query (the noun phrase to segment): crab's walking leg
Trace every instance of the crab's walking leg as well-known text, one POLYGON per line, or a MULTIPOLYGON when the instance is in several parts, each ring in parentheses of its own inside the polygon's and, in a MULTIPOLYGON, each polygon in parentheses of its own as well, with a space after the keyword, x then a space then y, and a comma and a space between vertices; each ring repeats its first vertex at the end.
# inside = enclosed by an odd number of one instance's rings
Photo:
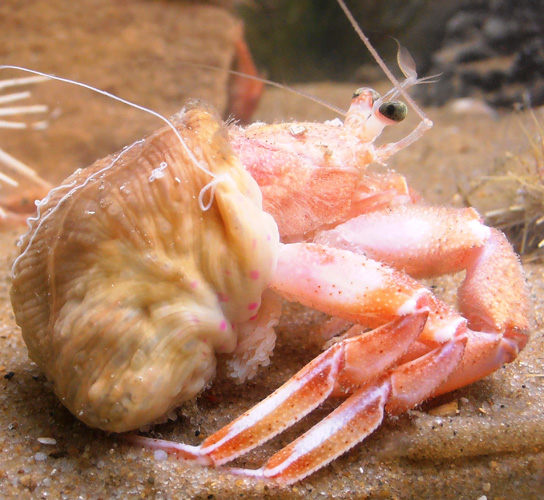
MULTIPOLYGON (((436 393, 446 392, 477 380, 496 370, 502 363, 512 361, 527 342, 529 332, 533 326, 532 309, 521 266, 510 245, 502 233, 483 225, 477 213, 472 209, 459 209, 409 205, 362 215, 318 236, 317 242, 365 254, 406 272, 416 278, 434 276, 466 270, 466 277, 459 290, 458 296, 461 315, 468 320, 469 334, 466 352, 460 365, 446 383, 436 393)), ((441 319, 456 313, 433 297, 431 304, 431 314, 421 338, 429 345, 442 341, 450 334, 441 328, 441 319)))
MULTIPOLYGON (((361 441, 381 424, 385 411, 396 414, 401 413, 421 402, 432 394, 440 380, 445 380, 462 357, 466 338, 460 334, 456 339, 412 362, 393 370, 390 374, 370 382, 356 391, 332 413, 300 437, 271 457, 262 471, 262 477, 272 478, 283 484, 289 484, 297 481, 325 465, 361 441)), ((342 376, 337 382, 342 384, 342 376)))
POLYGON ((211 436, 203 442, 201 452, 212 458, 214 463, 220 465, 231 460, 270 439, 309 413, 336 391, 342 394, 353 392, 353 388, 374 377, 379 374, 401 356, 420 333, 427 316, 427 312, 417 314, 398 320, 367 334, 343 341, 333 346, 311 362, 271 395, 240 417, 211 436), (360 360, 364 351, 365 365, 352 366, 353 357, 360 360), (381 355, 387 351, 386 357, 381 355))
POLYGON ((531 309, 520 264, 502 233, 483 226, 475 211, 407 206, 360 216, 317 237, 318 243, 297 243, 280 247, 278 267, 270 286, 283 296, 356 323, 348 333, 350 337, 334 345, 304 368, 268 398, 207 439, 195 453, 195 458, 220 466, 268 440, 304 416, 330 396, 348 396, 345 402, 320 423, 272 457, 261 470, 241 472, 290 484, 318 469, 363 439, 379 425, 385 412, 396 414, 403 412, 431 396, 467 384, 492 372, 504 362, 512 361, 524 345, 532 323, 531 309), (394 266, 418 277, 466 270, 467 275, 459 293, 461 315, 437 299, 406 274, 395 271, 394 266), (364 333, 361 325, 376 329, 364 333), (374 258, 391 265, 380 264, 374 258))
POLYGON ((362 440, 380 425, 385 409, 391 413, 400 413, 428 397, 438 385, 446 379, 461 359, 466 339, 462 331, 450 342, 409 363, 388 371, 422 332, 428 311, 418 311, 376 329, 339 342, 320 355, 267 398, 234 421, 205 440, 200 448, 134 436, 129 438, 131 442, 148 447, 162 449, 180 458, 208 465, 222 465, 270 439, 303 417, 331 395, 350 395, 347 400, 321 422, 273 456, 262 469, 252 471, 232 470, 235 472, 273 479, 283 484, 289 484, 301 479, 329 462, 362 440))
MULTIPOLYGON (((346 402, 313 430, 274 456, 264 468, 250 474, 273 478, 280 482, 291 483, 319 468, 363 439, 380 424, 385 409, 394 413, 401 412, 429 397, 437 386, 444 382, 459 363, 466 343, 465 323, 455 317, 451 327, 451 339, 432 349, 424 355, 401 366, 395 366, 420 336, 429 314, 428 305, 432 299, 428 291, 411 278, 362 255, 314 244, 299 243, 281 247, 277 271, 271 287, 287 298, 294 296, 304 304, 332 312, 357 323, 350 332, 351 337, 334 345, 304 368, 270 396, 237 419, 205 440, 198 451, 183 447, 174 453, 190 459, 190 454, 210 460, 215 466, 223 464, 272 438, 310 412, 330 396, 349 396, 346 402), (372 327, 383 325, 365 333, 362 324, 372 327)), ((150 443, 144 438, 136 438, 137 443, 170 450, 179 446, 165 443, 150 443)))
POLYGON ((270 286, 285 298, 371 328, 375 328, 404 315, 411 314, 429 302, 430 292, 416 281, 406 275, 363 255, 311 243, 296 243, 282 246, 279 252, 278 266, 270 286))
POLYGON ((468 339, 466 354, 450 379, 437 389, 437 394, 447 392, 475 381, 498 369, 502 364, 512 362, 517 356, 520 350, 525 347, 534 324, 532 307, 520 263, 503 233, 492 229, 485 245, 473 251, 473 257, 467 266, 466 277, 458 292, 459 309, 468 320, 471 330, 468 339))

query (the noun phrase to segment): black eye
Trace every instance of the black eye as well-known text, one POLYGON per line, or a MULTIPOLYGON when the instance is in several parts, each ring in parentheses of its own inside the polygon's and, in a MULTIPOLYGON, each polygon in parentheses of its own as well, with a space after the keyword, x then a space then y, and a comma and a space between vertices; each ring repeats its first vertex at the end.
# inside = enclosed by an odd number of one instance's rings
POLYGON ((371 93, 372 97, 372 102, 376 102, 380 97, 379 93, 373 89, 366 87, 361 87, 354 92, 352 98, 354 99, 358 97, 365 92, 371 93))
POLYGON ((388 101, 390 102, 385 102, 379 107, 379 111, 382 115, 391 120, 397 122, 401 122, 406 118, 408 110, 406 105, 402 102, 398 101, 388 101))

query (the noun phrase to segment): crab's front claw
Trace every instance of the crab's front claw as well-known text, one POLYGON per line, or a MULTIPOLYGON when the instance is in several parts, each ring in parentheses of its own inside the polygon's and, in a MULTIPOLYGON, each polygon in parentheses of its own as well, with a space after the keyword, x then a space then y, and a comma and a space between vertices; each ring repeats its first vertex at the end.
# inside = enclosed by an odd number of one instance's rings
POLYGON ((221 465, 262 444, 292 425, 313 410, 330 396, 351 394, 359 387, 382 373, 404 354, 408 347, 419 335, 425 323, 427 312, 421 312, 395 321, 375 330, 338 343, 334 345, 315 359, 267 398, 244 414, 205 440, 201 447, 201 453, 209 456, 215 464, 221 465), (360 360, 365 358, 365 366, 361 365, 360 360))
POLYGON ((467 266, 466 277, 459 290, 459 308, 471 328, 465 356, 450 379, 437 390, 438 393, 444 393, 478 380, 497 370, 502 364, 512 362, 527 343, 530 332, 534 326, 533 310, 520 262, 503 233, 491 228, 489 236, 482 247, 474 249, 472 258, 467 266))
POLYGON ((407 205, 361 215, 317 236, 316 242, 367 255, 418 278, 466 271, 466 277, 459 290, 458 297, 460 314, 434 297, 430 301, 430 316, 420 340, 426 344, 415 343, 404 361, 415 358, 431 346, 451 338, 453 323, 468 322, 468 339, 464 358, 448 381, 438 389, 437 393, 447 392, 475 381, 493 372, 504 363, 513 361, 521 349, 526 345, 529 333, 534 325, 533 310, 520 262, 506 238, 500 231, 484 226, 476 210, 407 205))
POLYGON ((461 332, 450 342, 409 363, 397 366, 398 362, 422 331, 428 315, 428 311, 421 311, 396 320, 381 327, 338 342, 306 366, 270 396, 225 427, 206 439, 199 448, 140 437, 129 437, 130 442, 153 449, 161 449, 177 458, 209 465, 222 465, 267 441, 302 418, 331 395, 349 396, 337 409, 304 434, 271 457, 263 468, 256 470, 230 469, 236 473, 273 480, 284 485, 298 481, 323 466, 361 441, 378 427, 383 420, 384 412, 399 413, 429 397, 437 385, 446 380, 463 355, 466 336, 461 332))

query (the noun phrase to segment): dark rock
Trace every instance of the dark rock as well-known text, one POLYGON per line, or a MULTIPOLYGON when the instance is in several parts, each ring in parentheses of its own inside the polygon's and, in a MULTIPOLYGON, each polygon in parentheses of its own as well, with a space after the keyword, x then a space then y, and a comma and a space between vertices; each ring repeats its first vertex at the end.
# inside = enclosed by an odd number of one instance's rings
POLYGON ((433 60, 438 67, 444 67, 461 63, 476 61, 489 57, 493 54, 481 39, 474 39, 446 47, 435 53, 433 60))
POLYGON ((439 83, 415 89, 419 97, 427 104, 443 105, 448 99, 475 95, 483 97, 490 104, 497 107, 539 106, 544 100, 544 0, 481 0, 452 2, 447 7, 455 6, 448 20, 444 21, 442 44, 435 49, 427 74, 443 73, 439 83))
POLYGON ((458 53, 456 62, 460 63, 464 63, 482 60, 491 57, 493 53, 487 44, 481 41, 477 41, 477 42, 466 47, 458 53))
POLYGON ((506 79, 506 73, 499 70, 494 70, 486 72, 479 72, 473 69, 469 69, 460 73, 460 79, 462 83, 468 87, 473 87, 482 89, 484 91, 496 91, 500 88, 506 79))
POLYGON ((510 70, 509 80, 525 82, 544 77, 544 41, 541 39, 535 39, 520 50, 517 54, 510 70))
POLYGON ((445 27, 445 31, 448 37, 458 39, 473 35, 474 31, 480 30, 485 18, 485 13, 481 12, 460 11, 451 18, 447 23, 445 27))
POLYGON ((530 107, 535 107, 544 106, 544 82, 540 80, 536 82, 531 86, 530 91, 530 107))
POLYGON ((503 47, 507 47, 515 42, 521 35, 518 24, 515 19, 502 18, 496 17, 491 17, 486 20, 482 28, 482 31, 488 43, 502 46, 503 47))

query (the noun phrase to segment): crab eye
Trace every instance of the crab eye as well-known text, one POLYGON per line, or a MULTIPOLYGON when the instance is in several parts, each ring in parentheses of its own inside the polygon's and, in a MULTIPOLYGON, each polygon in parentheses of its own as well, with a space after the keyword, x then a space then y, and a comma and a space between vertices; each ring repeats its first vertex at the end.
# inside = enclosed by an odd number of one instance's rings
POLYGON ((372 97, 372 101, 373 103, 377 101, 380 97, 379 93, 373 89, 366 87, 362 87, 353 92, 353 99, 354 99, 358 97, 365 92, 371 93, 372 97))
POLYGON ((383 103, 379 108, 379 112, 384 116, 389 119, 395 122, 401 122, 406 118, 408 110, 406 105, 402 102, 398 101, 389 101, 383 103))

